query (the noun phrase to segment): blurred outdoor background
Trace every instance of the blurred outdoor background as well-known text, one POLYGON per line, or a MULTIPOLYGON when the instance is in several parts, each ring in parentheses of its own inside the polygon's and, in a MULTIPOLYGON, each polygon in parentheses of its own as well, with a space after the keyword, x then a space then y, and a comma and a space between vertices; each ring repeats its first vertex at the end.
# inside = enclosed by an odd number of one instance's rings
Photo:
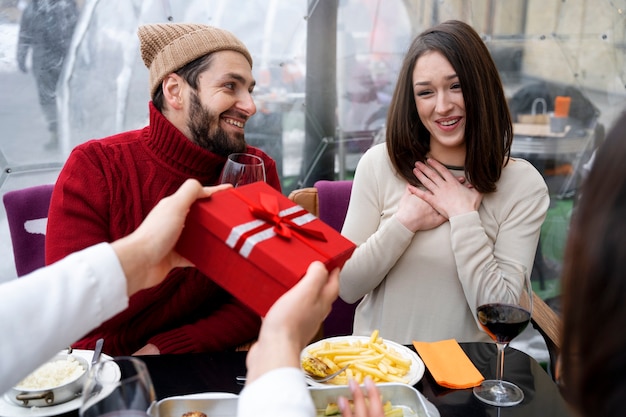
MULTIPOLYGON (((43 82, 31 67, 33 51, 21 51, 23 72, 17 57, 21 17, 31 1, 51 12, 67 0, 0 0, 0 193, 54 181, 71 149, 84 141, 147 125, 148 73, 140 58, 136 33, 139 24, 159 22, 199 22, 228 29, 244 41, 253 55, 258 113, 246 126, 248 142, 265 150, 277 160, 285 195, 295 188, 313 185, 319 179, 350 179, 361 153, 384 136, 385 117, 399 66, 411 38, 432 25, 451 18, 467 21, 482 35, 500 71, 517 125, 513 154, 531 161, 542 172, 550 189, 552 203, 542 233, 534 274, 535 290, 558 309, 560 263, 571 213, 575 206, 579 186, 592 153, 602 142, 604 133, 626 105, 626 0, 175 0, 77 0, 75 20, 43 17, 38 30, 48 31, 41 37, 51 42, 64 42, 61 57, 49 58, 50 65, 58 69, 58 79, 53 79, 53 106, 40 104, 38 84, 43 82), (533 133, 531 127, 545 128, 557 94, 572 98, 567 132, 556 140, 533 133)), ((4 207, 0 205, 0 282, 16 278, 11 242, 4 207)))

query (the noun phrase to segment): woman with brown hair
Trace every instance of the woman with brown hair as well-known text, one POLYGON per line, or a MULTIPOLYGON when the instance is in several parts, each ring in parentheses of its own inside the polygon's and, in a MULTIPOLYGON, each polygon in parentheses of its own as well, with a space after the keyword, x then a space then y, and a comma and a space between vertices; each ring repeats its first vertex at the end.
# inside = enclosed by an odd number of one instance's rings
POLYGON ((479 35, 468 25, 459 21, 447 21, 423 32, 413 41, 404 59, 388 115, 386 143, 374 146, 362 157, 356 170, 350 203, 342 233, 359 246, 345 266, 340 275, 340 296, 349 303, 364 297, 355 312, 354 334, 366 335, 377 329, 387 338, 406 345, 414 340, 431 341, 454 338, 460 341, 491 341, 475 320, 477 300, 484 292, 497 291, 516 296, 520 286, 497 277, 498 262, 514 261, 531 270, 542 224, 549 204, 549 196, 543 177, 526 161, 509 157, 513 135, 511 119, 501 81, 494 63, 479 35), (489 265, 489 274, 482 277, 482 270, 489 265))
POLYGON ((626 334, 621 326, 626 323, 626 165, 626 113, 623 113, 607 136, 605 141, 596 154, 593 166, 582 187, 581 198, 572 218, 564 259, 562 300, 563 332, 561 359, 562 380, 566 398, 582 416, 610 416, 623 415, 626 392, 626 334))

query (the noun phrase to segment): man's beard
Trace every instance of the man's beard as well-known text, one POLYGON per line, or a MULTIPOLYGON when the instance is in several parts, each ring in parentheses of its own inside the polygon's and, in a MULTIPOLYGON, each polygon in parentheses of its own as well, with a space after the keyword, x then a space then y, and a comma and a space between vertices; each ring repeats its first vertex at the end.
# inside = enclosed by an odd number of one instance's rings
POLYGON ((244 135, 239 133, 230 135, 220 127, 220 119, 219 115, 215 115, 202 105, 197 94, 193 91, 190 95, 190 106, 188 123, 188 127, 192 135, 192 141, 203 148, 221 156, 226 157, 233 153, 245 152, 246 144, 244 135))

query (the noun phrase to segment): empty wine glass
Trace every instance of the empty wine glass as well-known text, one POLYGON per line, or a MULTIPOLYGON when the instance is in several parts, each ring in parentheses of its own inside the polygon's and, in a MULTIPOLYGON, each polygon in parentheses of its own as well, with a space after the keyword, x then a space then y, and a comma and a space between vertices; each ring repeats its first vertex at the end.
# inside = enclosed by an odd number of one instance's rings
POLYGON ((265 166, 262 159, 257 156, 245 153, 235 153, 228 156, 228 158, 221 173, 219 183, 230 183, 235 187, 260 181, 266 182, 265 166))
POLYGON ((150 417, 148 410, 156 400, 155 391, 147 368, 144 362, 134 357, 117 357, 112 359, 100 361, 91 367, 88 378, 84 385, 82 395, 82 403, 79 411, 80 417, 96 417, 100 416, 113 417, 150 417))
POLYGON ((503 290, 498 292, 497 285, 491 287, 496 289, 479 296, 477 312, 478 321, 484 329, 497 344, 497 353, 496 379, 485 380, 478 386, 473 389, 474 395, 483 402, 500 407, 512 406, 520 403, 524 397, 523 391, 513 383, 503 380, 504 362, 504 350, 507 345, 526 328, 531 319, 532 309, 532 289, 527 268, 520 264, 500 262, 496 264, 490 264, 483 272, 483 280, 495 282, 494 280, 506 281, 514 289, 513 293, 503 290))

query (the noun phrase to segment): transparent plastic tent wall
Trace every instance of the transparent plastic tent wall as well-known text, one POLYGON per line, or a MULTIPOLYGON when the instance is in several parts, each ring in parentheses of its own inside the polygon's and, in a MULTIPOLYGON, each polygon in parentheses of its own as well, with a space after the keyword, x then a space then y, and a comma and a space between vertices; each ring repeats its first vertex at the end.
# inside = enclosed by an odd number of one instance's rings
MULTIPOLYGON (((609 127, 618 112, 626 107, 626 45, 625 20, 626 0, 510 0, 506 2, 450 0, 191 0, 79 0, 80 15, 56 90, 59 111, 58 148, 44 149, 49 135, 38 103, 36 85, 31 73, 21 74, 14 59, 21 13, 30 0, 0 0, 0 70, 3 74, 2 96, 16 98, 0 102, 0 118, 4 131, 0 138, 0 194, 37 184, 52 183, 74 145, 130 129, 142 128, 147 122, 148 73, 140 58, 136 31, 139 24, 159 22, 197 22, 222 27, 235 33, 250 49, 255 62, 253 72, 258 82, 255 95, 258 112, 246 128, 249 142, 266 150, 278 161, 285 193, 324 177, 349 178, 363 152, 383 135, 386 111, 402 56, 413 36, 435 23, 453 18, 466 21, 482 34, 498 65, 507 93, 512 96, 527 84, 538 80, 574 86, 597 110, 596 124, 609 127), (333 120, 329 123, 311 103, 321 103, 332 111, 333 120), (310 85, 312 75, 329 74, 322 83, 310 85), (334 68, 320 68, 320 63, 334 68)), ((542 238, 546 255, 558 266, 566 234, 572 199, 557 188, 554 199, 568 204, 555 204, 555 215, 547 220, 542 238)), ((0 282, 16 278, 4 206, 0 208, 0 282)))

